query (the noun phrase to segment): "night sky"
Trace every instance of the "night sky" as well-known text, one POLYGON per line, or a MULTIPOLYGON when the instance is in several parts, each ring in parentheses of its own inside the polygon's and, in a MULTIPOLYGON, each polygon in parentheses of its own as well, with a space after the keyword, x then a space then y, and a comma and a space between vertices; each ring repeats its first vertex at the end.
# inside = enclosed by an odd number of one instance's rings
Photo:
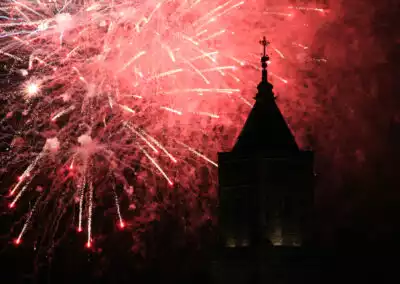
MULTIPOLYGON (((371 0, 339 0, 330 2, 331 20, 317 32, 318 40, 310 47, 312 51, 329 59, 326 64, 313 65, 311 70, 319 78, 305 83, 304 89, 316 94, 315 107, 307 117, 307 110, 300 125, 306 125, 312 134, 309 142, 316 154, 316 169, 317 177, 314 246, 321 272, 324 282, 334 281, 331 275, 337 273, 344 275, 351 272, 355 281, 364 275, 367 268, 378 270, 378 263, 395 254, 400 236, 400 181, 399 177, 400 149, 400 86, 399 82, 400 68, 400 2, 396 0, 375 1, 371 0)), ((149 267, 163 272, 166 279, 182 268, 201 267, 214 243, 215 229, 210 222, 192 232, 186 232, 173 214, 166 213, 151 228, 144 239, 147 244, 144 254, 131 254, 131 236, 119 230, 103 241, 102 251, 81 250, 83 241, 71 228, 49 256, 37 255, 31 246, 14 247, 7 232, 11 221, 9 217, 0 216, 1 238, 0 262, 5 283, 22 283, 20 279, 32 280, 36 274, 40 274, 39 283, 46 283, 47 279, 57 279, 57 283, 64 283, 62 279, 102 279, 106 282, 129 283, 156 281, 149 267), (136 274, 136 269, 147 273, 136 274), (67 278, 58 278, 62 275, 69 274, 67 278)), ((176 206, 168 212, 183 213, 176 206)), ((106 223, 104 231, 112 230, 106 223)), ((383 278, 378 283, 387 283, 383 278)), ((197 281, 204 281, 199 275, 197 281)))
POLYGON ((398 21, 397 17, 399 6, 395 1, 384 1, 377 3, 370 1, 346 1, 342 8, 343 14, 341 21, 328 26, 320 31, 320 35, 327 44, 315 48, 324 50, 327 56, 335 54, 335 59, 321 69, 322 85, 326 87, 320 94, 322 104, 329 104, 331 112, 321 114, 322 119, 314 125, 315 141, 321 184, 317 190, 320 209, 334 219, 322 221, 329 237, 333 237, 333 231, 344 228, 356 231, 368 239, 378 239, 391 238, 394 219, 397 214, 393 212, 399 200, 398 181, 397 175, 399 151, 399 113, 398 82, 395 74, 399 74, 399 46, 398 21))

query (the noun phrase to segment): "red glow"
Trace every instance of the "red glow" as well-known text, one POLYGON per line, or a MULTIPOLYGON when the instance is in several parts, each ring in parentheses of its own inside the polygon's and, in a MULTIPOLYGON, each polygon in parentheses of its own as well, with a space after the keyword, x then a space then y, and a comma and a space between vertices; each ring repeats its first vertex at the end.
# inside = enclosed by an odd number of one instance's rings
POLYGON ((26 93, 28 96, 32 96, 36 95, 39 91, 39 85, 37 83, 33 82, 29 84, 26 88, 26 93))
MULTIPOLYGON (((216 152, 221 148, 221 143, 229 145, 247 117, 260 75, 259 40, 264 34, 272 42, 267 51, 274 63, 269 69, 282 81, 275 87, 284 89, 286 84, 295 85, 299 76, 304 73, 291 71, 304 63, 298 61, 297 49, 292 47, 292 41, 310 45, 320 22, 308 19, 307 13, 316 14, 314 10, 297 7, 288 8, 285 1, 240 1, 216 0, 132 1, 113 0, 95 1, 42 1, 18 0, 27 16, 15 18, 7 7, 0 26, 6 27, 2 33, 1 47, 8 52, 2 55, 21 61, 21 72, 26 78, 19 86, 10 86, 12 92, 24 96, 8 96, 0 89, 0 96, 7 97, 7 120, 13 117, 12 112, 21 112, 32 127, 23 128, 16 138, 20 139, 6 155, 4 169, 10 172, 25 163, 30 165, 19 172, 18 183, 14 174, 11 178, 17 185, 10 194, 19 197, 7 205, 12 209, 21 198, 21 205, 33 202, 37 195, 29 194, 31 177, 50 173, 52 187, 45 190, 37 189, 44 197, 38 201, 38 210, 46 210, 53 199, 65 194, 57 208, 59 214, 63 214, 66 206, 75 206, 70 200, 80 202, 80 218, 87 219, 87 205, 92 206, 88 183, 94 184, 95 198, 102 202, 111 190, 110 184, 126 185, 136 178, 150 195, 156 196, 153 176, 159 175, 165 188, 166 180, 172 194, 176 191, 176 202, 185 203, 186 198, 198 191, 198 177, 195 170, 200 165, 215 167, 216 152), (20 138, 30 136, 30 132, 42 134, 47 139, 45 147, 33 140, 20 138), (126 177, 125 171, 134 166, 134 176, 126 177), (51 122, 65 116, 57 126, 51 122)), ((130 191, 116 190, 116 201, 129 195, 131 204, 128 209, 147 208, 148 198, 130 191)), ((114 219, 116 228, 130 228, 134 221, 114 219)), ((285 100, 290 101, 296 88, 285 88, 285 100)), ((86 247, 91 248, 91 227, 89 223, 86 247)), ((82 232, 83 223, 79 222, 72 229, 82 232)), ((38 218, 50 227, 54 222, 38 218)), ((125 212, 118 212, 117 218, 126 217, 125 212)), ((212 184, 206 198, 213 196, 212 184)), ((42 214, 50 219, 57 214, 42 214)), ((197 217, 202 212, 192 212, 197 217)), ((121 205, 121 211, 128 210, 121 205)))
POLYGON ((14 242, 13 240, 14 245, 18 246, 21 242, 21 239, 19 238, 15 239, 14 238, 14 242))

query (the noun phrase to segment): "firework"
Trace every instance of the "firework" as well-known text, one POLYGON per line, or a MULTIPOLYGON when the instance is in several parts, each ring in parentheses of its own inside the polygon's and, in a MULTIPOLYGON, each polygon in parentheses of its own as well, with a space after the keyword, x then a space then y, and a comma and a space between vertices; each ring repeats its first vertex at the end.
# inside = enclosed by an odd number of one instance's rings
MULTIPOLYGON (((146 203, 154 202, 153 188, 166 191, 178 191, 184 187, 189 199, 200 198, 196 183, 195 168, 201 164, 211 168, 217 167, 215 160, 216 152, 222 149, 221 137, 228 136, 226 145, 231 145, 250 108, 254 89, 259 80, 259 38, 266 33, 272 43, 270 69, 277 88, 296 83, 296 77, 290 71, 290 66, 302 64, 315 27, 308 22, 309 18, 320 17, 326 12, 320 8, 301 7, 282 1, 265 5, 258 1, 223 0, 103 1, 22 1, 3 1, 0 7, 0 55, 7 67, 2 93, 3 105, 1 123, 4 130, 0 137, 4 150, 0 159, 2 172, 16 179, 7 194, 10 209, 14 209, 24 198, 31 199, 35 204, 28 212, 14 242, 19 245, 38 212, 45 212, 49 203, 55 202, 60 209, 48 218, 55 220, 69 208, 75 208, 78 212, 74 222, 78 232, 86 231, 87 247, 91 247, 95 233, 92 227, 96 204, 102 202, 103 197, 110 195, 114 201, 116 225, 121 229, 134 226, 123 214, 130 210, 150 210, 146 203), (140 197, 135 188, 138 184, 147 189, 151 199, 140 197), (122 208, 120 202, 121 196, 130 201, 129 208, 122 208), (34 190, 39 183, 41 190, 34 190)), ((48 221, 50 230, 57 230, 60 221, 48 221)), ((194 209, 206 211, 206 206, 194 209)))

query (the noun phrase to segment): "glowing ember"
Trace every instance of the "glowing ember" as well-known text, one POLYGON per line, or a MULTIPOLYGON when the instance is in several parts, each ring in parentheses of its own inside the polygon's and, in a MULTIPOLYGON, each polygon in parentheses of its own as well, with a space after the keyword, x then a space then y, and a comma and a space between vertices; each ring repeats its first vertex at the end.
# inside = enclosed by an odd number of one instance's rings
POLYGON ((31 97, 37 94, 39 90, 39 88, 38 84, 34 83, 30 83, 26 88, 26 92, 29 98, 30 97, 31 97))

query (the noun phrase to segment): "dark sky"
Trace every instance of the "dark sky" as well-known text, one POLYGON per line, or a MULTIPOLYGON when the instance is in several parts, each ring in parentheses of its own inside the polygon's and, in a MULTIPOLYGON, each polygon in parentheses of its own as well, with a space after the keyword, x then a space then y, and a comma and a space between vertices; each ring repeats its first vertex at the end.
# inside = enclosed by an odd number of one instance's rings
MULTIPOLYGON (((400 159, 400 77, 400 1, 342 0, 333 4, 341 14, 341 19, 320 29, 319 36, 324 38, 323 45, 316 44, 312 47, 315 51, 333 59, 325 66, 320 66, 321 88, 319 103, 325 111, 321 111, 319 119, 313 122, 314 147, 317 153, 317 169, 318 173, 317 202, 318 241, 324 244, 349 244, 357 246, 380 244, 390 245, 399 239, 400 193, 399 165, 400 159)), ((11 253, 9 248, 2 252, 2 259, 18 264, 18 257, 26 258, 24 252, 11 253)), ((86 251, 83 255, 74 255, 77 263, 85 263, 87 256, 86 251)), ((108 259, 96 261, 107 263, 106 267, 112 267, 108 259)), ((122 246, 114 251, 127 249, 122 246)))
POLYGON ((398 76, 399 72, 399 49, 400 44, 399 23, 400 2, 396 1, 363 1, 349 0, 330 3, 332 21, 320 29, 311 50, 328 59, 327 65, 313 66, 313 72, 318 73, 318 79, 311 82, 308 87, 316 89, 316 111, 310 122, 313 134, 313 142, 317 157, 318 184, 316 194, 321 233, 325 242, 334 243, 340 238, 344 238, 351 233, 368 241, 390 239, 397 224, 395 216, 399 215, 396 205, 400 199, 398 172, 400 132, 400 105, 398 76))

